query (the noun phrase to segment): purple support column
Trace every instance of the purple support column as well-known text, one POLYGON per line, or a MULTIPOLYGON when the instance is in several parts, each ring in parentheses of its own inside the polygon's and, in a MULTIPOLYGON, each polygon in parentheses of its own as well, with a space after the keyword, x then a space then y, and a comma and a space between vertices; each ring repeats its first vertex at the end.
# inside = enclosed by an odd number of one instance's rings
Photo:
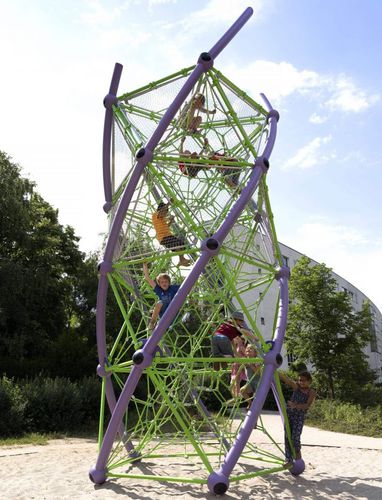
POLYGON ((109 92, 104 99, 104 105, 106 109, 105 114, 103 140, 103 177, 105 201, 104 208, 105 213, 109 212, 112 206, 112 196, 111 173, 111 167, 110 163, 111 151, 112 127, 113 119, 113 111, 112 107, 117 104, 117 97, 116 97, 123 67, 120 63, 116 63, 114 69, 110 86, 109 92))
MULTIPOLYGON (((116 433, 121 422, 129 401, 144 369, 151 364, 154 352, 159 341, 170 324, 196 281, 211 257, 217 253, 222 242, 235 222, 238 216, 250 199, 258 184, 265 167, 264 162, 255 166, 254 171, 246 187, 220 229, 220 234, 206 241, 200 257, 163 316, 153 334, 145 345, 142 350, 136 352, 133 357, 135 365, 132 369, 116 405, 104 437, 96 465, 90 472, 91 479, 97 483, 102 483, 106 478, 106 464, 116 433)), ((134 192, 145 167, 152 159, 154 150, 171 121, 203 72, 211 68, 213 64, 213 60, 224 48, 254 12, 249 7, 213 47, 210 52, 201 54, 197 65, 160 121, 157 128, 145 147, 138 152, 136 165, 134 171, 121 199, 111 228, 104 255, 104 260, 100 265, 100 277, 97 298, 97 343, 100 363, 102 367, 107 359, 105 337, 105 321, 106 299, 108 286, 107 273, 112 271, 112 257, 122 226, 124 218, 134 192)))
POLYGON ((256 424, 262 409, 270 387, 273 380, 275 370, 281 365, 282 361, 280 351, 285 332, 287 319, 288 303, 288 286, 289 268, 284 267, 279 270, 277 277, 279 281, 280 291, 280 309, 276 329, 274 343, 272 349, 264 356, 264 368, 263 375, 257 389, 254 399, 241 427, 234 444, 227 454, 223 464, 219 471, 211 473, 208 479, 208 486, 211 492, 218 494, 222 494, 227 491, 229 484, 229 477, 233 469, 237 463, 250 437, 252 431, 256 424))

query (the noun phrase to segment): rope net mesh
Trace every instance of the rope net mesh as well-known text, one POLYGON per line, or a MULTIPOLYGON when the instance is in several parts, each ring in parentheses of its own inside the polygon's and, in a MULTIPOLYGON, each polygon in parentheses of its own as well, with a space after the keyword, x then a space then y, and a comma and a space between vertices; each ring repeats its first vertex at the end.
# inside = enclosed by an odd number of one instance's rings
MULTIPOLYGON (((137 458, 150 459, 138 473, 143 477, 167 479, 181 457, 187 457, 195 469, 196 482, 204 482, 208 474, 221 464, 239 432, 248 407, 255 395, 233 396, 231 377, 232 362, 244 366, 253 363, 260 366, 259 378, 262 374, 263 356, 267 349, 262 321, 275 325, 279 303, 275 274, 282 262, 273 225, 266 180, 263 176, 253 201, 246 206, 225 240, 218 254, 209 262, 158 345, 153 362, 144 372, 125 412, 123 433, 116 441, 108 461, 108 475, 137 476, 137 458), (226 368, 214 372, 211 351, 211 335, 236 308, 244 312, 247 325, 258 338, 256 357, 227 359, 226 368), (134 454, 126 450, 126 439, 133 444, 134 454)), ((113 272, 108 274, 110 289, 108 300, 118 303, 120 329, 115 332, 107 332, 108 356, 107 364, 117 395, 124 385, 132 368, 132 355, 150 336, 149 322, 157 297, 144 278, 142 264, 147 261, 152 279, 162 272, 169 274, 172 284, 181 284, 189 271, 175 264, 180 255, 185 255, 194 263, 199 256, 201 242, 218 231, 249 179, 255 159, 262 153, 268 135, 267 112, 214 68, 203 75, 163 135, 138 184, 126 214, 124 224, 114 253, 113 272), (173 234, 184 241, 185 245, 169 249, 159 244, 151 220, 160 203, 170 201, 173 234), (204 96, 203 109, 191 109, 195 94, 204 96)), ((114 110, 112 161, 113 197, 114 207, 109 214, 111 224, 120 198, 134 171, 136 152, 146 143, 192 70, 188 68, 178 73, 121 96, 114 110)), ((231 479, 260 474, 279 468, 284 460, 283 453, 259 420, 255 433, 259 435, 256 444, 248 442, 231 479)))

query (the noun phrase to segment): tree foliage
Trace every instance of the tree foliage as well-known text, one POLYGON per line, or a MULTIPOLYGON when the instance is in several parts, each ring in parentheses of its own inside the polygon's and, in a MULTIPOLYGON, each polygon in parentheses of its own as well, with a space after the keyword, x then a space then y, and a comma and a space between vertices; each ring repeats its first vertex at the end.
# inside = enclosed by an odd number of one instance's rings
POLYGON ((291 301, 286 338, 286 345, 289 352, 302 361, 311 363, 321 384, 322 389, 332 397, 344 390, 351 391, 353 387, 364 385, 375 378, 374 374, 369 370, 366 356, 363 349, 370 339, 371 315, 368 303, 364 303, 361 311, 355 312, 352 306, 350 297, 347 293, 337 291, 337 284, 331 273, 330 269, 323 264, 312 265, 311 260, 303 256, 292 270, 290 284, 290 297, 291 301))
POLYGON ((2 369, 10 375, 23 376, 45 371, 57 375, 71 376, 70 371, 76 363, 82 365, 82 372, 87 364, 86 355, 95 365, 95 317, 94 313, 97 281, 97 274, 94 256, 86 257, 78 248, 79 239, 71 226, 61 226, 58 220, 58 211, 45 201, 37 191, 34 183, 20 176, 20 167, 11 161, 5 153, 0 152, 0 187, 1 191, 0 246, 0 357, 2 369), (71 346, 71 359, 66 359, 68 353, 63 346, 71 346), (66 369, 70 373, 56 373, 66 369))

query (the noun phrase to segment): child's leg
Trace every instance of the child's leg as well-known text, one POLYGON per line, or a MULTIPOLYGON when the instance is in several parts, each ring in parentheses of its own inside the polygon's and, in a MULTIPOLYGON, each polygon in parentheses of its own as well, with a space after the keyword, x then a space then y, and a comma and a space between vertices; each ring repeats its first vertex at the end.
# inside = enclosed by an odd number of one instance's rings
POLYGON ((160 312, 163 306, 163 303, 160 301, 159 300, 156 304, 152 313, 152 315, 151 319, 149 323, 149 329, 154 329, 160 312))
POLYGON ((295 449, 296 455, 296 459, 301 459, 301 436, 303 428, 304 422, 304 414, 297 414, 294 419, 294 424, 292 430, 291 428, 292 435, 292 439, 295 449))

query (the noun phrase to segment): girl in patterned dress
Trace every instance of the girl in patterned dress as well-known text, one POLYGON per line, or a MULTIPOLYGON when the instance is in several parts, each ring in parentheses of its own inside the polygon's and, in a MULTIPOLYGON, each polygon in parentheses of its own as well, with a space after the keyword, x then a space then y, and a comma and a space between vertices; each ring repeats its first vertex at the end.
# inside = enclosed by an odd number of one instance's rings
MULTIPOLYGON (((316 391, 310 388, 312 378, 309 372, 305 371, 299 373, 298 378, 298 382, 296 382, 283 373, 279 372, 280 379, 294 390, 290 399, 287 403, 287 415, 289 422, 291 434, 291 438, 296 454, 296 459, 301 459, 301 437, 306 413, 314 401, 316 396, 316 391)), ((292 452, 286 431, 285 432, 285 453, 286 459, 285 468, 292 464, 292 452)))

